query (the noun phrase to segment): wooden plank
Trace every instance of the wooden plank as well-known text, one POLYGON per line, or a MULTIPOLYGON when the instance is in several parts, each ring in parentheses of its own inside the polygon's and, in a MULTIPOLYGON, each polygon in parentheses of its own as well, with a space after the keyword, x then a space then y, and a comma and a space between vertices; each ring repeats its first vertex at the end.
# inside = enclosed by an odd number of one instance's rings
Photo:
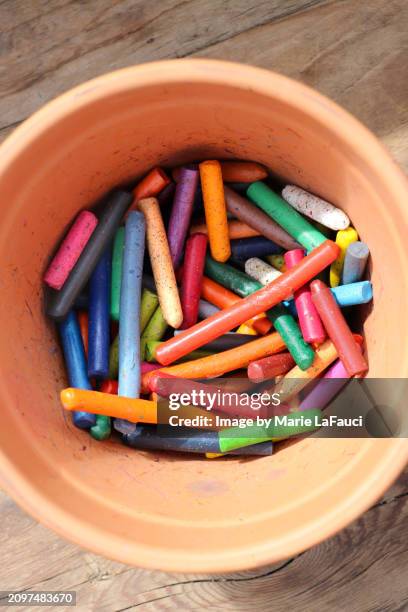
POLYGON ((8 0, 0 5, 0 22, 2 26, 3 65, 8 67, 0 73, 0 128, 21 121, 53 97, 77 84, 106 72, 130 65, 159 59, 185 56, 254 27, 316 5, 324 4, 328 0, 270 0, 263 2, 256 0, 217 0, 209 4, 202 0, 162 0, 158 2, 143 0, 93 0, 85 2, 68 2, 53 0, 49 9, 46 0, 40 0, 30 3, 19 0, 16 9, 13 0, 8 0))
POLYGON ((361 612, 406 609, 403 604, 408 602, 408 540, 402 536, 406 531, 408 515, 408 495, 375 506, 338 535, 291 560, 253 571, 226 575, 202 575, 174 574, 136 569, 95 556, 65 542, 27 516, 4 495, 0 494, 0 550, 2 561, 2 588, 25 589, 72 589, 77 591, 79 609, 107 611, 131 610, 138 607, 142 610, 168 609, 191 610, 211 609, 222 610, 236 610, 285 611, 289 608, 294 611, 315 610, 361 612))
POLYGON ((332 98, 355 115, 382 139, 390 148, 397 161, 408 171, 408 81, 404 76, 408 59, 408 3, 404 0, 357 2, 353 0, 343 0, 320 6, 287 18, 260 26, 198 52, 192 55, 249 63, 274 70, 302 81, 332 98))

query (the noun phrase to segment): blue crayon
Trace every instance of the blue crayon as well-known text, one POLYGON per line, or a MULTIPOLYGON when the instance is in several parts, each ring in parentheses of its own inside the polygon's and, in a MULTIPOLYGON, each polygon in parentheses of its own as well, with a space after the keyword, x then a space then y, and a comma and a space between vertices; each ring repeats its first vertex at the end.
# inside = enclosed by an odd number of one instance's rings
POLYGON ((140 368, 140 305, 142 285, 143 263, 145 244, 145 221, 143 213, 136 211, 131 211, 128 216, 125 228, 125 241, 122 272, 122 280, 120 302, 119 360, 118 395, 133 398, 139 398, 141 377, 140 368))
MULTIPOLYGON (((58 323, 58 327, 62 345, 69 384, 72 387, 91 390, 91 386, 87 374, 87 365, 85 353, 77 317, 76 312, 71 309, 65 319, 58 323)), ((76 426, 81 429, 88 429, 96 424, 96 415, 81 411, 75 411, 73 414, 73 421, 76 426)))
POLYGON ((97 264, 91 276, 89 286, 89 312, 88 335, 88 377, 102 380, 108 378, 109 370, 110 326, 110 293, 111 271, 111 247, 105 250, 97 264))
MULTIPOLYGON (((220 453, 218 432, 175 427, 162 425, 158 426, 153 425, 137 424, 134 432, 124 435, 122 439, 124 443, 134 448, 146 450, 160 450, 203 454, 206 453, 220 453)), ((272 442, 268 441, 241 448, 228 454, 236 455, 261 456, 271 455, 273 451, 273 447, 272 442)))
POLYGON ((234 259, 241 260, 246 260, 252 257, 262 257, 266 255, 278 254, 283 252, 283 250, 280 246, 268 239, 261 236, 257 237, 245 238, 231 241, 231 254, 234 259))
POLYGON ((342 276, 342 284, 346 285, 360 281, 364 273, 369 255, 369 247, 363 242, 357 241, 350 244, 346 251, 343 267, 342 276))
MULTIPOLYGON (((341 308, 369 303, 373 297, 372 283, 369 281, 361 281, 345 285, 342 285, 332 288, 331 291, 335 297, 338 304, 341 308)), ((289 308, 290 313, 294 316, 298 317, 294 300, 283 301, 284 305, 289 308)))

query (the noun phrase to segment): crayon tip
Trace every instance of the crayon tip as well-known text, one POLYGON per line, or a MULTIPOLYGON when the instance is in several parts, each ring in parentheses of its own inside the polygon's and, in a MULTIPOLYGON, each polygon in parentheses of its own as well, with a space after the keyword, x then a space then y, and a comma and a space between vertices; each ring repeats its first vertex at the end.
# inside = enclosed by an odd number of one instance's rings
POLYGON ((327 285, 322 281, 320 279, 316 279, 311 282, 310 286, 312 293, 316 294, 328 289, 327 285))
POLYGON ((63 389, 60 394, 60 396, 61 402, 64 408, 69 409, 75 404, 75 391, 71 388, 66 388, 68 389, 63 389))

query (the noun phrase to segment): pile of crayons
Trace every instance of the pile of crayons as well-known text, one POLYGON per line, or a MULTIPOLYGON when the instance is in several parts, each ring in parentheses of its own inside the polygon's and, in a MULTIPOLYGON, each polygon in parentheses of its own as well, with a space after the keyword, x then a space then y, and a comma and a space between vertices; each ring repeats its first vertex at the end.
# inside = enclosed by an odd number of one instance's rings
MULTIPOLYGON (((297 411, 314 414, 325 408, 348 379, 366 373, 368 366, 362 350, 363 337, 352 333, 341 309, 366 303, 372 299, 372 284, 363 278, 369 253, 344 211, 328 202, 293 185, 286 185, 279 196, 269 185, 267 169, 254 162, 208 160, 168 171, 154 167, 131 191, 117 190, 108 195, 103 208, 79 212, 45 272, 47 314, 57 322, 70 387, 60 393, 64 408, 73 412, 73 423, 99 441, 109 438, 113 428, 127 445, 141 449, 178 450, 217 456, 224 453, 262 455, 272 454, 272 440, 307 433, 311 428, 254 427, 243 435, 230 428, 182 429, 173 437, 158 430, 158 396, 169 396, 170 390, 192 391, 195 379, 211 379, 211 383, 223 381, 223 376, 241 374, 254 389, 271 379, 292 398, 316 378, 339 380, 331 387, 316 384, 297 406, 297 411)), ((183 408, 186 415, 200 414, 200 406, 183 408)), ((232 407, 228 413, 238 415, 241 409, 232 407)))

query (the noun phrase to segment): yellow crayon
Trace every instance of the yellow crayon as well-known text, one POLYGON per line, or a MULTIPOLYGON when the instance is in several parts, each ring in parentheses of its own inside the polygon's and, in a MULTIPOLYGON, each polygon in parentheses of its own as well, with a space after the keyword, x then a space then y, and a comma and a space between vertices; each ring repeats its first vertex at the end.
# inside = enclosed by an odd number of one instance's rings
POLYGON ((358 241, 358 235, 356 230, 352 227, 347 227, 349 228, 337 231, 335 243, 340 247, 340 252, 335 261, 331 264, 330 271, 330 286, 335 287, 339 286, 341 279, 345 255, 348 247, 351 243, 358 241))
POLYGON ((286 266, 283 255, 277 254, 273 254, 275 255, 268 255, 265 257, 268 262, 282 273, 286 271, 286 266))
POLYGON ((248 323, 242 323, 238 328, 236 333, 242 334, 251 335, 257 336, 258 335, 256 330, 250 325, 246 324, 248 323))

